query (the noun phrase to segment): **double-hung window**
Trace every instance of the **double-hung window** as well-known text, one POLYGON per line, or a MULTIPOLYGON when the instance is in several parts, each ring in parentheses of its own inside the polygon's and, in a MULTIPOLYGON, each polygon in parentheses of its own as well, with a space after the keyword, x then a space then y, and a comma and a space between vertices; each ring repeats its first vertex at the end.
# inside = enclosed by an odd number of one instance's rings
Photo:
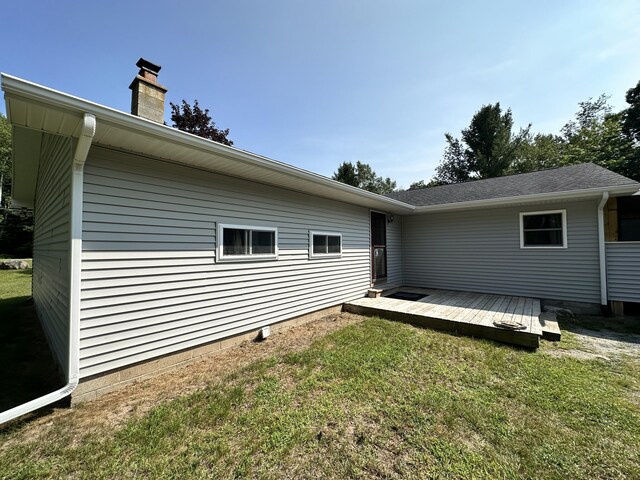
POLYGON ((567 233, 566 210, 552 210, 554 211, 530 212, 526 212, 520 213, 520 234, 521 248, 567 248, 567 233))
POLYGON ((222 261, 237 260, 273 260, 277 259, 278 250, 277 245, 278 237, 277 232, 277 228, 271 227, 259 227, 238 225, 218 224, 218 260, 222 261))
POLYGON ((340 257, 342 252, 342 234, 337 233, 310 231, 310 239, 309 258, 326 257, 340 257))

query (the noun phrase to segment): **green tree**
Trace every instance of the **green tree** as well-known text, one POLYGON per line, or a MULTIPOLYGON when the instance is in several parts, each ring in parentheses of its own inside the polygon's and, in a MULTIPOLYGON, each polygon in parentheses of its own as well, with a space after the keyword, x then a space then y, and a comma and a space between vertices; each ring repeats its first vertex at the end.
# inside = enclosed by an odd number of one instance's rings
POLYGON ((445 183, 438 182, 434 178, 427 183, 423 180, 421 180, 417 182, 412 183, 407 190, 415 190, 432 187, 442 185, 445 183))
POLYGON ((10 201, 8 193, 10 190, 12 170, 12 133, 11 128, 5 116, 0 113, 0 208, 8 206, 10 201))
POLYGON ((0 113, 0 253, 20 258, 32 257, 33 219, 33 212, 28 209, 10 209, 11 201, 10 195, 12 176, 12 129, 6 118, 0 113))
MULTIPOLYGON (((635 180, 640 180, 640 147, 626 131, 626 118, 625 111, 613 114, 606 95, 602 95, 596 99, 591 99, 580 103, 576 118, 567 123, 561 130, 564 145, 560 162, 563 165, 592 162, 635 180)), ((629 133, 633 134, 633 127, 630 128, 629 133)))
POLYGON ((630 89, 626 93, 626 101, 630 106, 622 112, 623 132, 633 140, 635 141, 636 145, 640 145, 640 80, 635 87, 630 89))
POLYGON ((536 171, 543 169, 558 167, 562 164, 562 155, 564 147, 564 142, 563 138, 557 135, 540 133, 534 134, 528 133, 522 140, 517 152, 516 157, 510 169, 509 173, 526 173, 536 171))
POLYGON ((396 189, 396 182, 387 177, 378 176, 370 165, 357 161, 355 166, 350 162, 343 162, 333 174, 332 179, 350 185, 375 193, 383 195, 391 192, 396 189))
POLYGON ((420 189, 427 188, 428 185, 426 184, 424 180, 421 180, 410 184, 408 190, 416 190, 420 189))
POLYGON ((454 137, 450 134, 446 132, 445 137, 447 142, 447 146, 442 160, 436 169, 436 175, 432 181, 442 184, 457 183, 467 181, 472 178, 472 162, 469 154, 462 141, 454 137))
POLYGON ((216 125, 212 120, 209 114, 209 109, 201 109, 198 103, 198 100, 194 100, 193 107, 183 99, 182 104, 178 105, 170 102, 171 111, 172 111, 171 119, 173 123, 173 127, 216 142, 231 146, 234 142, 228 139, 229 129, 223 130, 218 129, 216 125))
POLYGON ((435 181, 442 183, 455 183, 469 180, 496 177, 508 173, 516 157, 520 145, 529 132, 529 127, 520 130, 518 134, 512 134, 513 124, 512 114, 510 109, 503 113, 499 103, 493 105, 485 105, 475 113, 468 128, 462 130, 460 139, 453 137, 449 132, 445 135, 447 146, 442 160, 436 171, 435 181))

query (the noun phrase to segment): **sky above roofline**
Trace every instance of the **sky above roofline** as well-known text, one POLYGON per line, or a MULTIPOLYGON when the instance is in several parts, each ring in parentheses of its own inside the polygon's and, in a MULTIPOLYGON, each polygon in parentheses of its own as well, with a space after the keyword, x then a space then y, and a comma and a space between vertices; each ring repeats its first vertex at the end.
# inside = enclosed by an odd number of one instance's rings
POLYGON ((44 2, 22 1, 3 5, 5 45, 0 54, 1 71, 127 112, 130 107, 129 84, 136 72, 135 62, 142 56, 163 66, 158 80, 169 89, 166 102, 199 99, 201 106, 210 108, 219 128, 230 128, 234 146, 329 176, 342 161, 364 161, 405 188, 413 181, 430 178, 444 151, 444 132, 458 134, 482 105, 500 101, 504 108, 511 108, 518 127, 533 123, 533 130, 554 133, 573 116, 580 102, 607 92, 615 109, 625 108, 624 93, 640 80, 640 3, 632 1, 498 2, 431 2, 329 1, 318 3, 291 1, 177 2, 114 2, 44 2))

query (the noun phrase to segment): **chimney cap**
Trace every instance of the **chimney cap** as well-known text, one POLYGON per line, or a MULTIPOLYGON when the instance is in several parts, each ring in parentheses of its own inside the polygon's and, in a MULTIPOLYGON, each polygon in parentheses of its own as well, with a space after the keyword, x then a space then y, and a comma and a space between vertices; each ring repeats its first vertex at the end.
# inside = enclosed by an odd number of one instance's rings
POLYGON ((140 68, 143 71, 147 71, 157 76, 160 70, 161 70, 161 66, 153 63, 141 57, 136 64, 136 66, 140 68))

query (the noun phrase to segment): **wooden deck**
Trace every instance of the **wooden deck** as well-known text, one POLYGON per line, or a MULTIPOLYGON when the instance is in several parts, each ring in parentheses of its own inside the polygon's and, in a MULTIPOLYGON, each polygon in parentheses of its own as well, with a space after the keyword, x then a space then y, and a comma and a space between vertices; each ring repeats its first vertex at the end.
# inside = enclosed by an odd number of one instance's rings
POLYGON ((540 311, 540 300, 532 298, 453 291, 402 287, 385 293, 379 298, 363 298, 344 304, 344 310, 354 313, 378 316, 440 330, 454 331, 467 335, 495 340, 501 342, 535 348, 539 347, 539 340, 542 335, 542 327, 539 320, 540 311), (417 301, 412 301, 388 298, 395 291, 427 294, 427 296, 417 301), (514 320, 524 324, 525 328, 521 330, 515 330, 496 327, 494 321, 514 320))

